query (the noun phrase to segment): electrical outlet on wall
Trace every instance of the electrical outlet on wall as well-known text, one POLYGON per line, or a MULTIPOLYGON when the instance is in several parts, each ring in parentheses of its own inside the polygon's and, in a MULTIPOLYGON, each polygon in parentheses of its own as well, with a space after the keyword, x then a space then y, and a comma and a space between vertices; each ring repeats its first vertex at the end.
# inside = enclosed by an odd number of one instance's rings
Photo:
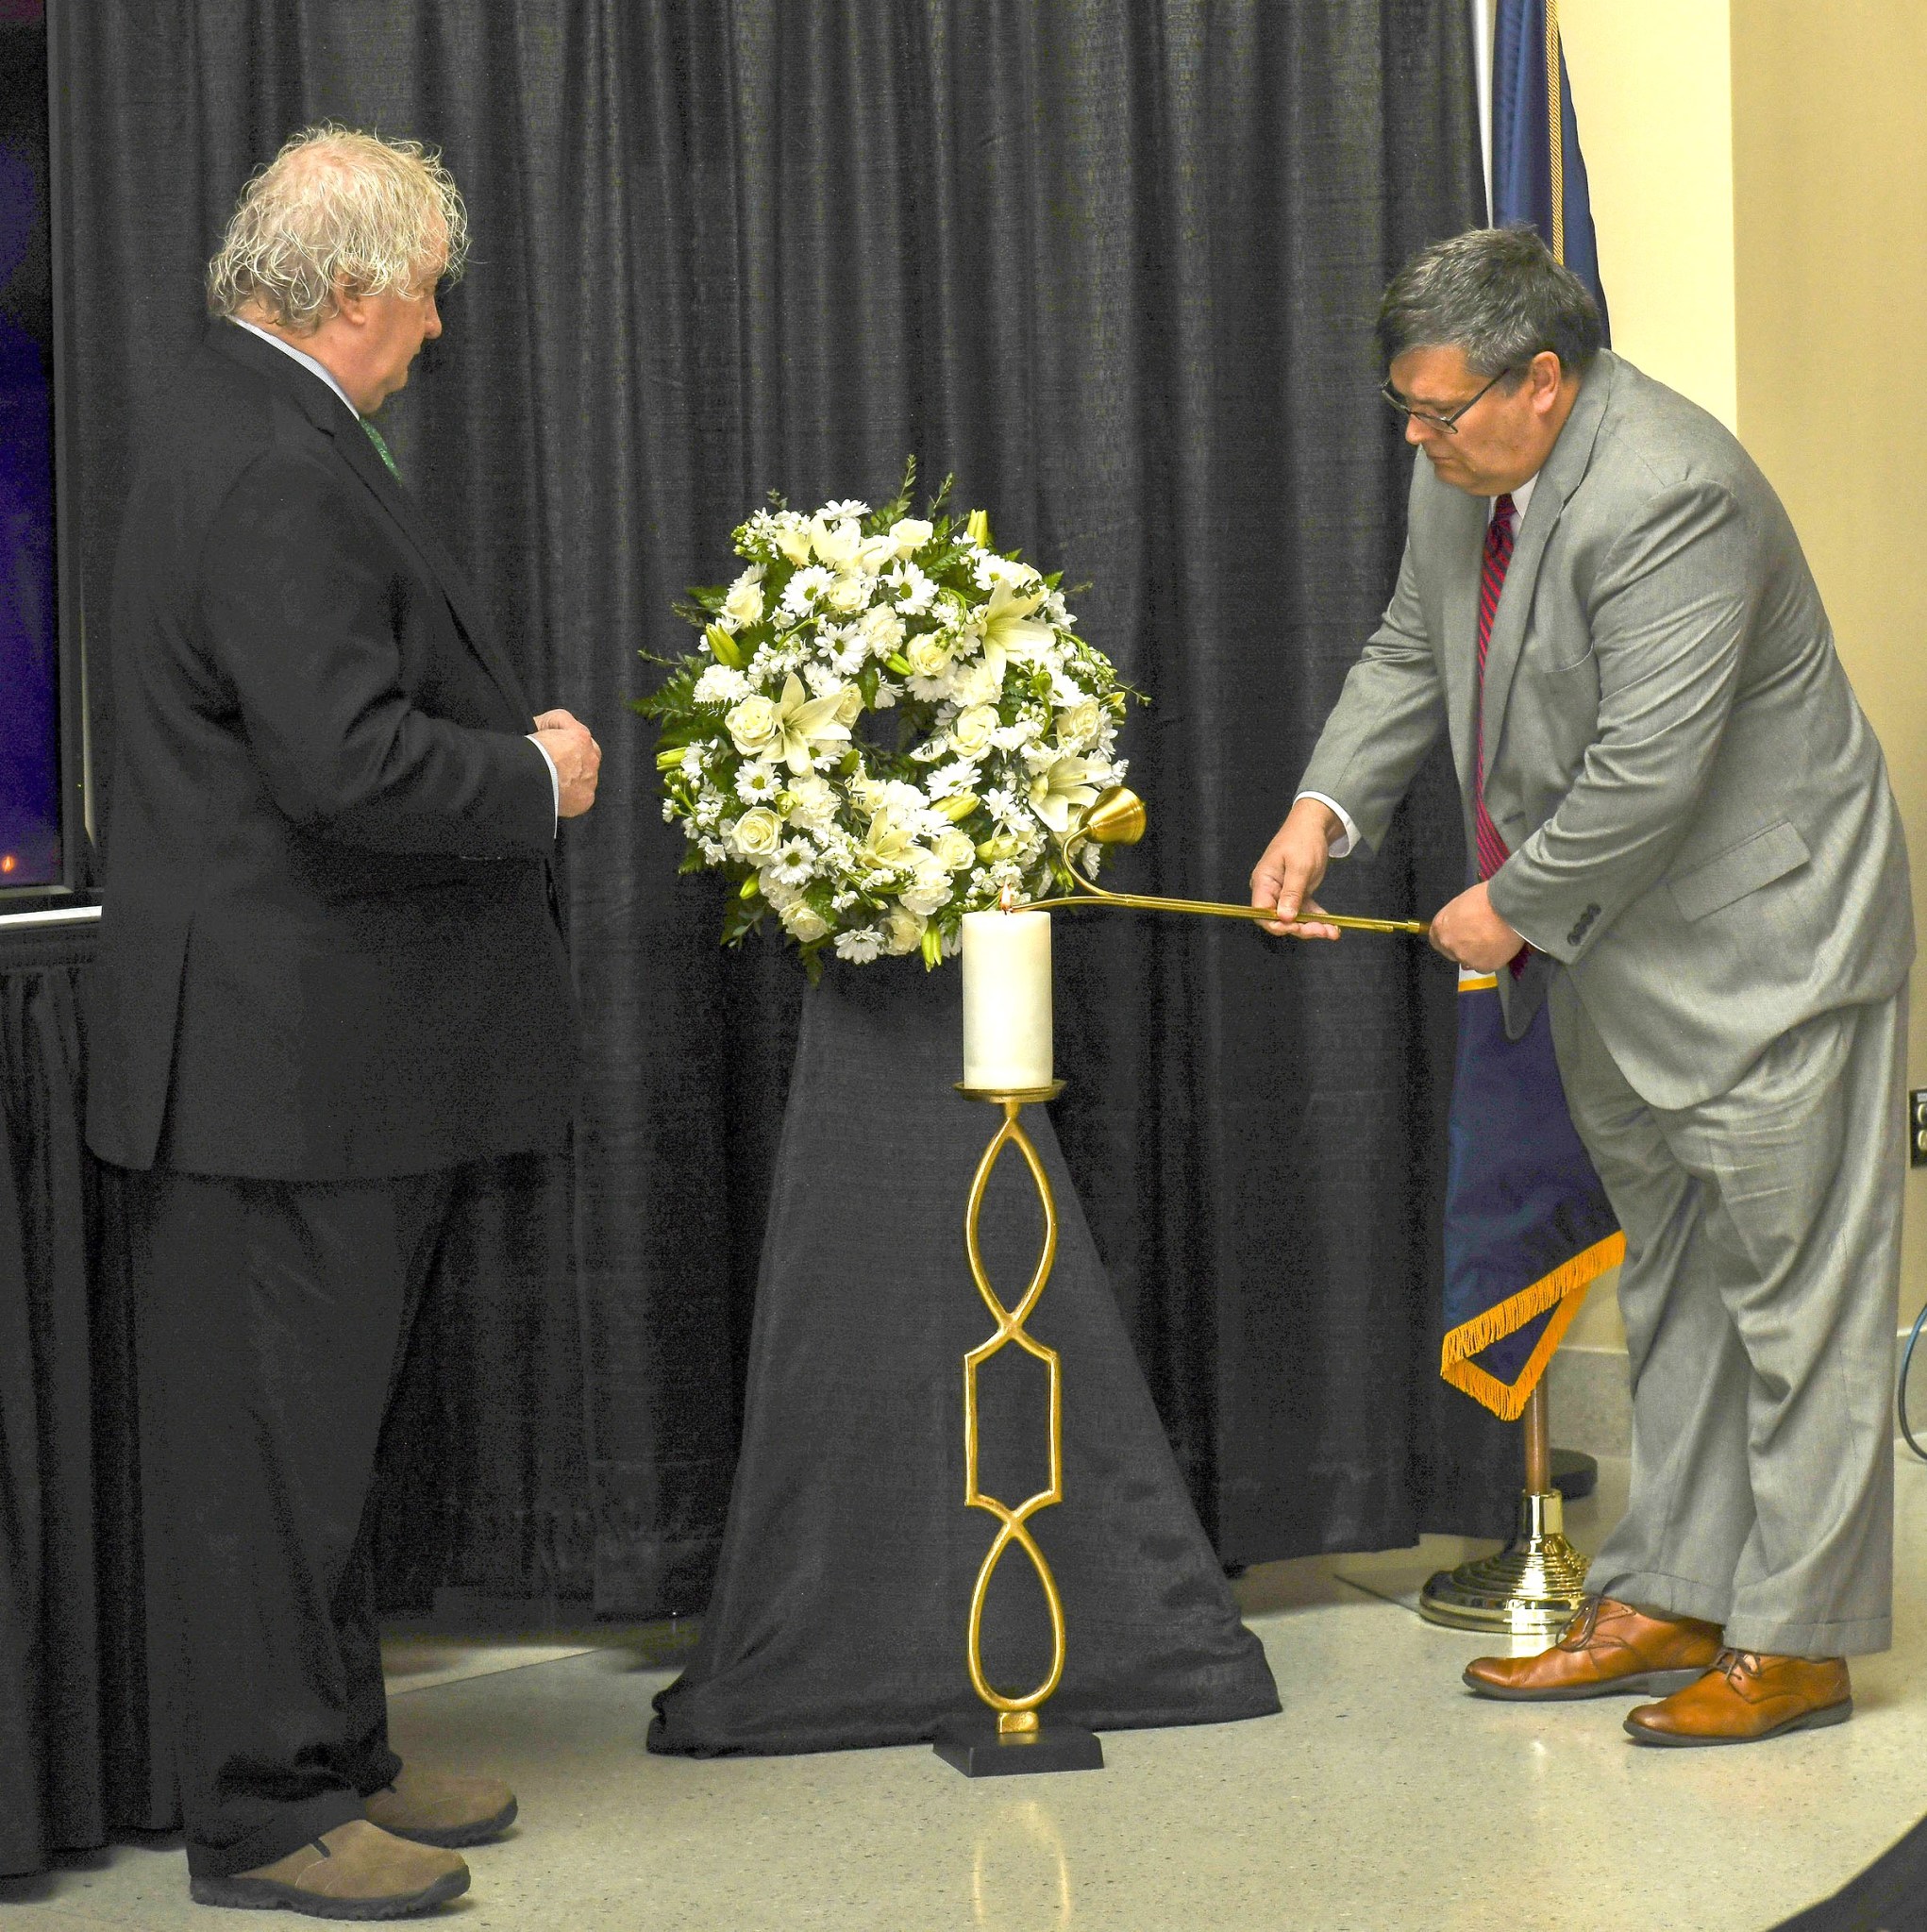
POLYGON ((1927 1089, 1910 1090, 1908 1097, 1908 1132, 1909 1164, 1913 1167, 1927 1167, 1927 1089))

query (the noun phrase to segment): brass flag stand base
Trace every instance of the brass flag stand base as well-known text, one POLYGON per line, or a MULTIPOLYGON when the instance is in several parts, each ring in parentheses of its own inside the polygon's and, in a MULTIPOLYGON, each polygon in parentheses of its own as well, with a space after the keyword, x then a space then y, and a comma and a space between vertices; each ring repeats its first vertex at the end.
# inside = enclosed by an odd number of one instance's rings
POLYGON ((1427 1621, 1445 1626, 1524 1637, 1555 1638, 1583 1605, 1587 1562, 1563 1534, 1563 1498, 1551 1482, 1545 1384, 1543 1379, 1529 1397, 1522 1420, 1526 1443, 1526 1488, 1519 1501, 1518 1527, 1511 1543, 1497 1554, 1433 1574, 1419 1595, 1420 1613, 1427 1621))
POLYGON ((1063 1501, 1062 1365, 1057 1352, 1039 1342, 1024 1328, 1048 1281, 1057 1248, 1057 1217, 1047 1175, 1018 1117, 1025 1103, 1055 1098, 1063 1083, 1007 1093, 959 1086, 964 1097, 1000 1106, 1005 1118, 977 1167, 966 1209, 966 1250, 973 1279, 997 1327, 990 1338, 964 1356, 964 1503, 995 1516, 1000 1525, 978 1574, 969 1612, 966 1657, 973 1688, 990 1710, 987 1716, 947 1721, 932 1740, 935 1753, 969 1777, 1102 1768, 1102 1748, 1094 1733, 1073 1725, 1042 1726, 1037 1713, 1063 1678, 1066 1638, 1063 1604, 1052 1571, 1028 1527, 1031 1515, 1063 1501), (1048 1378, 1048 1485, 1014 1508, 980 1490, 978 1369, 1012 1343, 1044 1365, 1048 1378), (1035 1570, 1047 1607, 1052 1634, 1052 1661, 1043 1684, 1015 1698, 995 1689, 983 1674, 980 1625, 989 1585, 999 1562, 1014 1543, 1035 1570), (980 1244, 980 1219, 990 1176, 1006 1145, 1015 1147, 1030 1170, 1044 1212, 1044 1244, 1031 1282, 1014 1308, 1006 1307, 986 1275, 980 1244))

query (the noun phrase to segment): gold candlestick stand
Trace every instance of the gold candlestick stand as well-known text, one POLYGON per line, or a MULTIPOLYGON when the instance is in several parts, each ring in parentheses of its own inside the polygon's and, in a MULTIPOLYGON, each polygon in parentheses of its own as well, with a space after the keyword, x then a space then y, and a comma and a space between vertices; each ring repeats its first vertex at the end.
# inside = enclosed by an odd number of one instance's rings
POLYGON ((994 1515, 1000 1526, 980 1566, 969 1607, 966 1655, 972 1686, 992 1715, 983 1719, 948 1721, 936 1732, 933 1749, 969 1777, 1102 1768, 1102 1748, 1092 1731, 1072 1725, 1042 1726, 1037 1712, 1062 1681, 1067 1637, 1062 1601, 1052 1570, 1028 1526, 1033 1514, 1064 1501, 1062 1370, 1060 1355, 1030 1335, 1025 1325, 1039 1302, 1054 1264, 1058 1235, 1054 1199, 1047 1172, 1019 1118, 1024 1104, 1048 1100, 1062 1091, 1062 1082, 1045 1087, 1006 1091, 958 1087, 967 1098, 999 1106, 1005 1117, 976 1169, 965 1213, 965 1245, 973 1280, 997 1326, 991 1336, 964 1356, 964 1504, 994 1515), (983 1493, 979 1483, 980 1418, 977 1375, 984 1364, 1012 1343, 1045 1366, 1048 1380, 1048 1479, 1047 1487, 1014 1507, 983 1493), (1033 1566, 1047 1606, 1052 1635, 1051 1661, 1044 1680, 1031 1691, 1012 1697, 993 1688, 985 1675, 981 1655, 981 1619, 989 1588, 998 1564, 1014 1544, 1033 1566), (1044 1242, 1030 1284, 1014 1307, 1007 1307, 987 1276, 979 1237, 982 1205, 992 1172, 1007 1146, 1018 1150, 1034 1183, 1044 1213, 1044 1242))

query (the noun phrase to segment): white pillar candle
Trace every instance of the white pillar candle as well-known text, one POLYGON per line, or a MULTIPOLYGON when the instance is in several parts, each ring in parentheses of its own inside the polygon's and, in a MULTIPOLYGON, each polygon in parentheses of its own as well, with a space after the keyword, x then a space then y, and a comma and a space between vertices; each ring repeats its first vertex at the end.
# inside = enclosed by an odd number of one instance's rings
POLYGON ((1050 916, 1046 912, 992 910, 964 916, 962 924, 964 1085, 973 1089, 1004 1092, 1042 1088, 1053 1081, 1050 916))

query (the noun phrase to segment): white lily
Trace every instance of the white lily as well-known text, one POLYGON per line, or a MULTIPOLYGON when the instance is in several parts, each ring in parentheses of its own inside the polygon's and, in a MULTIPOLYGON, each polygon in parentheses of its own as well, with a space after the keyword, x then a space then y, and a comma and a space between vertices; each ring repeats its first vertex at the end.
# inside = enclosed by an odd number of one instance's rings
POLYGON ((824 697, 812 697, 794 671, 787 676, 781 696, 776 704, 776 724, 773 741, 764 756, 785 763, 794 774, 806 774, 813 768, 813 753, 818 746, 848 741, 850 730, 836 719, 845 697, 841 688, 824 697))
POLYGON ((1077 756, 1063 756, 1034 773, 1030 783, 1030 804, 1036 816, 1055 833, 1061 836, 1067 830, 1073 807, 1085 807, 1095 802, 1098 792, 1092 781, 1104 768, 1092 761, 1077 756))
POLYGON ((861 849, 861 857, 879 869, 897 870, 913 868, 927 855, 917 844, 913 832, 887 807, 877 811, 872 817, 861 849))
POLYGON ((1038 650, 1050 643, 1053 634, 1048 623, 1036 621, 1033 614, 1044 602, 1047 594, 1041 589, 1034 595, 1021 595, 1002 580, 995 584, 988 603, 984 606, 981 626, 986 656, 994 650, 1023 662, 1031 660, 1038 650))

